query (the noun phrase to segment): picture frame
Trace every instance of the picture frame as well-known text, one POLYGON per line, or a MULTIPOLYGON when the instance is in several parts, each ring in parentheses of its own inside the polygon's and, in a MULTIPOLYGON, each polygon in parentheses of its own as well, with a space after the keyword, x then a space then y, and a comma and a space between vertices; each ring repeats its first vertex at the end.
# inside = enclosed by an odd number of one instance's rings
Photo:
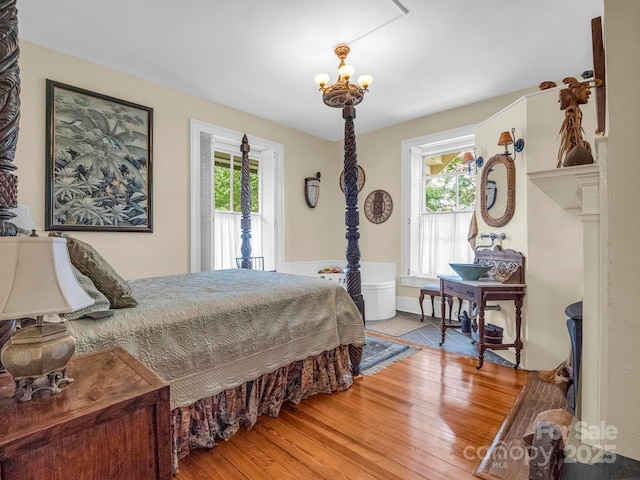
POLYGON ((153 109, 123 100, 47 79, 46 84, 46 133, 45 230, 136 232, 152 232, 152 151, 153 109))

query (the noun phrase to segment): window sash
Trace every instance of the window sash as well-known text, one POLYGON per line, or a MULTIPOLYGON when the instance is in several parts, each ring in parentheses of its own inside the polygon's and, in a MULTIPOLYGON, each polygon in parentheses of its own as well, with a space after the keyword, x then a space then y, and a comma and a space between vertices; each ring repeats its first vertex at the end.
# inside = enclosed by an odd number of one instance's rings
MULTIPOLYGON (((473 148, 475 124, 468 126, 441 132, 403 141, 401 146, 402 168, 402 214, 403 218, 402 227, 402 284, 409 286, 420 286, 425 279, 430 280, 438 274, 442 267, 424 267, 423 261, 427 252, 423 249, 426 238, 424 230, 426 226, 422 216, 425 193, 424 174, 426 170, 426 164, 423 157, 443 154, 473 148)), ((473 210, 466 210, 455 214, 469 215, 466 230, 459 229, 465 241, 459 243, 461 250, 468 250, 468 258, 473 259, 473 252, 466 240, 470 221, 473 210)), ((448 266, 444 273, 451 273, 448 266)), ((447 264, 454 261, 446 259, 447 264)))

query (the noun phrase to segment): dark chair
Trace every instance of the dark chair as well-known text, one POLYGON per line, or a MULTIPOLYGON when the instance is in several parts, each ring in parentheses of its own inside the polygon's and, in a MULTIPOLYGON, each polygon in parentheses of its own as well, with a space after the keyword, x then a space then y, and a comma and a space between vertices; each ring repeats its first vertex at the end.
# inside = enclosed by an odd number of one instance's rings
MULTIPOLYGON (((264 257, 260 256, 258 257, 249 257, 250 261, 250 267, 248 268, 255 270, 264 270, 264 257)), ((236 260, 237 268, 243 268, 242 265, 243 261, 243 257, 237 257, 236 260)))

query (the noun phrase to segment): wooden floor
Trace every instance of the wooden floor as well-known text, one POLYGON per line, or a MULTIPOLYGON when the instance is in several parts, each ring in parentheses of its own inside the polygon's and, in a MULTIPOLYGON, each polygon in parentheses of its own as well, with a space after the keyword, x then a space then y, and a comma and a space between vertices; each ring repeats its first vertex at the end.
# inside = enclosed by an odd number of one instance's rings
POLYGON ((476 359, 457 355, 434 349, 424 348, 420 352, 372 376, 359 377, 354 385, 346 391, 330 395, 316 395, 297 405, 285 404, 278 418, 262 416, 250 431, 242 429, 227 442, 220 440, 213 449, 194 451, 180 462, 180 471, 175 480, 240 479, 358 479, 406 480, 411 479, 474 479, 474 472, 527 379, 528 372, 486 362, 480 371, 476 370, 476 359))

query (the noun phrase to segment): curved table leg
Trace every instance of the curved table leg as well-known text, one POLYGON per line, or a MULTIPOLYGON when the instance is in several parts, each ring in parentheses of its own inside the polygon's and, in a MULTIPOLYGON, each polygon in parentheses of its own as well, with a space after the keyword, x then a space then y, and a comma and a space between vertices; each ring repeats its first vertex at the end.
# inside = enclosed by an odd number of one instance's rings
POLYGON ((484 354, 486 348, 484 338, 484 331, 485 327, 484 322, 484 307, 481 303, 479 311, 479 321, 478 336, 479 336, 477 345, 478 351, 478 364, 475 369, 481 369, 483 365, 484 361, 484 354))
POLYGON ((519 297, 514 300, 515 306, 516 328, 516 338, 514 343, 515 347, 516 355, 515 353, 516 364, 514 368, 518 368, 520 363, 521 357, 521 350, 523 346, 523 342, 521 340, 521 307, 523 302, 522 297, 519 297))
POLYGON ((446 312, 447 296, 441 292, 441 343, 440 341, 439 346, 443 345, 445 341, 446 331, 446 312))
POLYGON ((420 321, 423 322, 424 320, 424 313, 423 304, 424 296, 425 294, 423 290, 421 290, 419 298, 419 302, 421 311, 421 317, 420 321))

